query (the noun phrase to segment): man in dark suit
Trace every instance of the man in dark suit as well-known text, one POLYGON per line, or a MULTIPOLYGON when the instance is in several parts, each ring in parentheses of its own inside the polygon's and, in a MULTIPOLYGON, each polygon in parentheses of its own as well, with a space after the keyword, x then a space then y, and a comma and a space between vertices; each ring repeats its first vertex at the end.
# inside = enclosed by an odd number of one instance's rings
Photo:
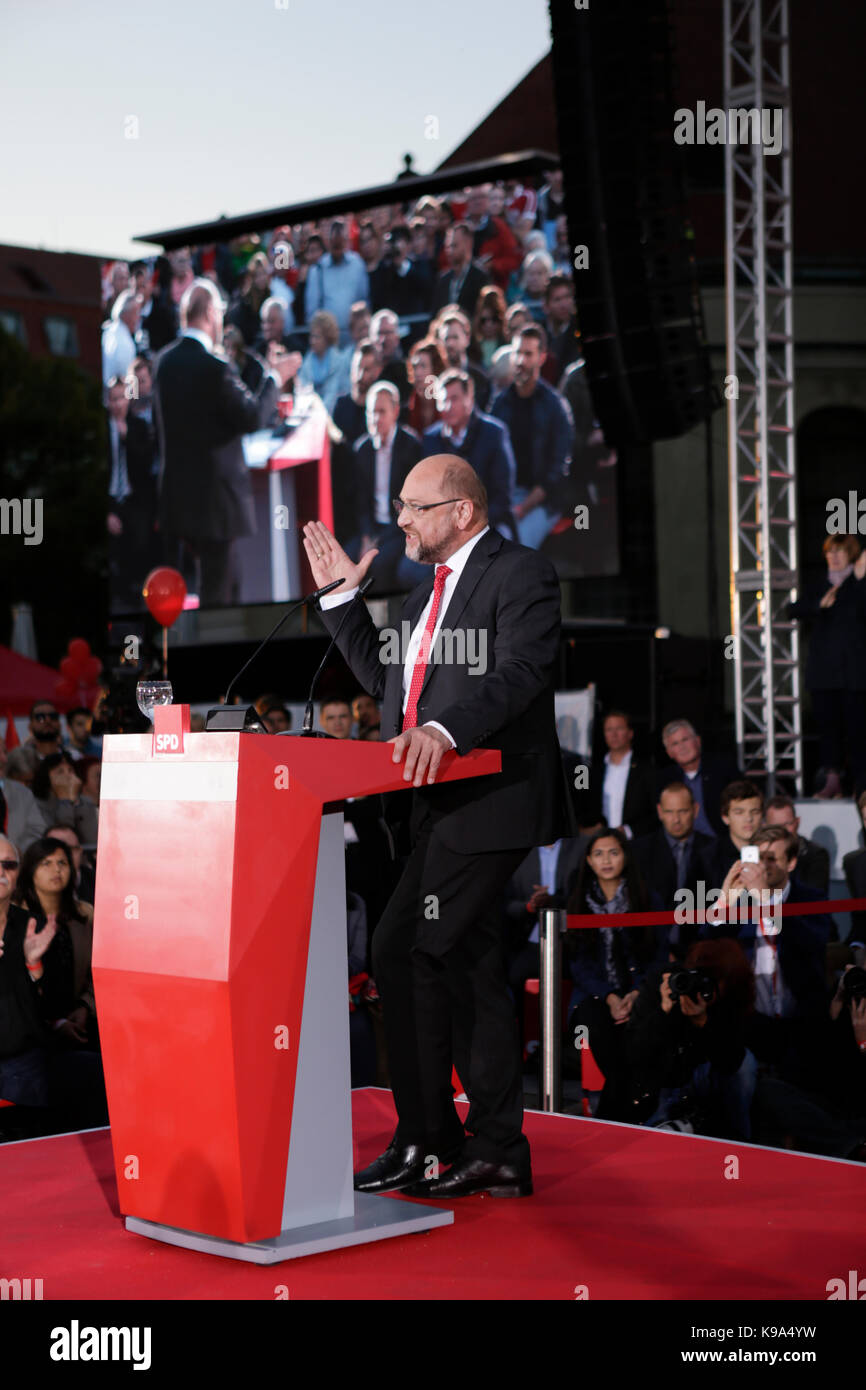
POLYGON ((723 787, 719 803, 724 833, 717 836, 711 848, 706 855, 710 886, 720 889, 729 870, 741 857, 742 850, 753 842, 753 837, 760 827, 763 817, 763 797, 759 787, 746 780, 737 780, 723 787))
MULTIPOLYGON (((674 910, 683 903, 682 890, 688 890, 693 908, 697 904, 700 881, 709 887, 710 869, 707 859, 715 843, 712 837, 704 835, 694 829, 698 809, 690 788, 681 783, 671 783, 660 792, 657 808, 658 819, 662 823, 654 833, 635 839, 633 847, 634 858, 644 882, 657 894, 666 909, 674 910)), ((667 947, 682 958, 697 936, 700 928, 692 923, 675 924, 669 928, 663 928, 667 947)))
POLYGON ((200 558, 200 600, 203 606, 229 604, 238 598, 239 578, 235 572, 233 542, 239 537, 254 534, 256 528, 250 479, 242 448, 242 436, 263 426, 291 369, 291 357, 279 358, 253 393, 246 387, 235 370, 217 351, 222 341, 223 303, 211 280, 195 280, 185 293, 181 303, 182 336, 157 358, 154 389, 163 465, 160 492, 160 523, 166 545, 166 561, 172 564, 180 542, 185 540, 200 558))
POLYGON ((820 1060, 827 1037, 829 996, 825 968, 826 947, 832 935, 832 918, 822 913, 786 916, 779 910, 786 903, 818 902, 821 896, 795 879, 797 838, 780 827, 765 827, 753 835, 751 843, 759 849, 759 864, 735 862, 722 885, 723 897, 708 912, 701 936, 729 936, 739 941, 752 968, 755 981, 755 1009, 751 1019, 748 1045, 760 1062, 772 1068, 785 1080, 805 1086, 816 1071, 821 1072, 820 1060), (740 890, 760 895, 761 909, 733 911, 732 894, 740 890))
POLYGON ((355 1177, 355 1186, 364 1191, 404 1190, 413 1195, 452 1197, 487 1191, 506 1197, 531 1193, 530 1147, 522 1131, 522 1089, 515 1020, 504 974, 500 901, 502 891, 533 845, 549 844, 571 830, 554 714, 554 681, 561 626, 559 583, 550 563, 488 529, 484 488, 466 462, 447 456, 423 460, 404 480, 399 518, 408 557, 436 570, 407 599, 400 616, 410 639, 396 661, 383 661, 379 634, 363 604, 341 613, 373 561, 370 551, 354 566, 326 528, 315 522, 304 526, 306 551, 317 586, 343 577, 347 594, 322 600, 324 622, 333 633, 344 618, 337 645, 363 688, 382 701, 381 738, 393 742, 395 763, 405 758, 411 852, 397 887, 372 939, 373 971, 383 1002, 383 1016, 398 1126, 387 1151, 355 1177), (433 786, 441 758, 453 746, 460 755, 478 747, 500 749, 503 769, 497 776, 433 786), (453 1105, 452 1062, 471 1101, 464 1131, 453 1105), (441 658, 447 635, 449 652, 483 648, 483 663, 441 658), (453 1164, 447 1174, 422 1183, 431 1155, 453 1164))
POLYGON ((731 782, 742 780, 742 774, 731 759, 717 754, 703 752, 701 739, 689 721, 678 719, 669 722, 662 731, 662 741, 670 763, 660 771, 658 782, 659 790, 670 782, 679 781, 690 787, 699 809, 696 827, 702 834, 723 835, 724 831, 720 808, 720 797, 723 788, 731 782))
POLYGON ((355 461, 354 444, 367 433, 366 410, 366 398, 370 389, 379 376, 381 367, 378 351, 371 339, 363 339, 358 345, 352 357, 350 377, 350 391, 338 397, 332 413, 332 421, 341 434, 340 440, 332 444, 332 460, 331 467, 335 533, 346 536, 355 535, 357 530, 355 461))
POLYGON ((438 277, 434 290, 432 310, 434 315, 449 304, 456 303, 472 320, 480 292, 490 281, 490 276, 472 260, 474 239, 474 234, 466 223, 455 223, 446 231, 445 250, 451 269, 438 277))
POLYGON ((795 836, 797 843, 797 878, 800 883, 815 890, 826 900, 829 893, 830 869, 830 858, 828 850, 817 842, 802 835, 799 831, 800 820, 796 813, 795 803, 791 798, 781 794, 772 797, 767 803, 764 810, 764 825, 779 826, 795 836))
POLYGON ((654 773, 648 762, 635 758, 632 749, 634 733, 630 714, 621 710, 612 710, 604 717, 603 734, 608 753, 590 772, 589 799, 593 825, 605 825, 623 830, 631 838, 646 836, 657 827, 654 773))
POLYGON ((426 431, 422 439, 422 448, 425 456, 452 453, 465 459, 483 481, 488 497, 488 515, 490 524, 510 539, 517 540, 516 529, 510 506, 515 477, 515 465, 507 430, 499 421, 475 408, 474 384, 470 375, 458 369, 449 369, 437 379, 437 403, 440 419, 426 431))
POLYGON ((375 543, 378 551, 372 570, 378 589, 386 591, 418 583, 425 572, 406 558, 403 533, 397 525, 393 509, 393 499, 399 496, 405 478, 421 457, 421 442, 413 430, 399 425, 400 395, 393 383, 380 380, 371 387, 366 404, 368 432, 354 444, 354 506, 356 534, 346 547, 346 554, 356 559, 375 543))

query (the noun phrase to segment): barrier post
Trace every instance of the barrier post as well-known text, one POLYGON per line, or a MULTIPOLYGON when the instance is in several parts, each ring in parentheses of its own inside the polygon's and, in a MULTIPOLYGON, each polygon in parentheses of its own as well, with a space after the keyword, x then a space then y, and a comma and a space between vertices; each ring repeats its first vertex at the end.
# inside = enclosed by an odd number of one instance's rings
POLYGON ((548 1113, 561 1110, 562 1096, 561 1055, 561 985, 562 975, 561 934, 566 928, 566 914, 564 910, 545 908, 540 912, 540 957, 539 1002, 541 1030, 541 1108, 548 1113))

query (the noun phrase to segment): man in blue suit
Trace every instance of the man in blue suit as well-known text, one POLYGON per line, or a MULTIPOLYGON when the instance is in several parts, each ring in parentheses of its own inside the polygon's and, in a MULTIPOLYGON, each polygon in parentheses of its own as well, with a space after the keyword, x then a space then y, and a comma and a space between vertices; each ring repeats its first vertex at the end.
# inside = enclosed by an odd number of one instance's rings
POLYGON ((451 454, 457 455, 469 463, 481 479, 487 491, 489 525, 510 539, 517 541, 516 527, 510 510, 516 470, 507 428, 499 421, 475 408, 475 391, 473 379, 468 373, 459 369, 449 369, 437 379, 437 406, 441 419, 424 433, 422 445, 424 457, 451 454))

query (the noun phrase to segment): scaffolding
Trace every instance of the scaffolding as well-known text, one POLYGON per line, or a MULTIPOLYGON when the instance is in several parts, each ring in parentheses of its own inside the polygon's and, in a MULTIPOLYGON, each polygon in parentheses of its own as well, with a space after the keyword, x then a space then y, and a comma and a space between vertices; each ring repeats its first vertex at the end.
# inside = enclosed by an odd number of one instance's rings
POLYGON ((793 357, 793 285, 788 0, 724 0, 726 248, 726 314, 731 593, 736 729, 740 766, 770 794, 782 789, 802 794, 802 750, 798 628, 787 616, 787 605, 796 595, 798 565, 793 357), (774 119, 781 123, 781 149, 776 155, 765 148, 774 119), (736 139, 748 130, 752 140, 736 139))

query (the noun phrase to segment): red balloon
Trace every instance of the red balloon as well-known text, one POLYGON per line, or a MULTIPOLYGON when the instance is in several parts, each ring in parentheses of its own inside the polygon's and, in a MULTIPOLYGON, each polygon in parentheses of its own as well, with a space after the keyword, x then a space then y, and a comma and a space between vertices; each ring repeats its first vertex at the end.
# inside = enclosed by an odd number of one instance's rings
POLYGON ((182 610, 187 590, 183 576, 176 570, 169 567, 157 567, 147 576, 142 592, 149 611, 159 624, 169 628, 176 620, 182 610))
POLYGON ((87 661, 91 656, 91 650, 88 642, 85 639, 77 638, 71 640, 68 645, 68 656, 75 662, 80 665, 87 661))
POLYGON ((65 656, 60 663, 59 669, 61 674, 67 681, 72 682, 76 679, 78 672, 78 663, 70 656, 65 656))
POLYGON ((97 680, 102 669, 102 661, 96 656, 92 656, 84 663, 82 681, 91 684, 97 680))
POLYGON ((69 679, 65 678, 59 681, 55 687, 55 699, 60 702, 74 699, 78 693, 78 685, 69 679))

